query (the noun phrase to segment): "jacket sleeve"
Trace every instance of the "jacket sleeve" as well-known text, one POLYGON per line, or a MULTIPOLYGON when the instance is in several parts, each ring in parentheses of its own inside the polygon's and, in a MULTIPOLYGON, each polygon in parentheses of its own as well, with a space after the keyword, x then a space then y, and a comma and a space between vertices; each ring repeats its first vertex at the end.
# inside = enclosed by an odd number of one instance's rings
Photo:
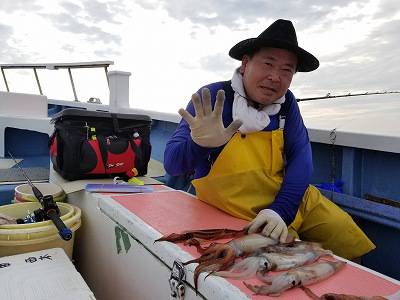
MULTIPOLYGON (((171 138, 167 142, 164 154, 164 166, 167 173, 173 176, 175 176, 193 173, 199 163, 200 163, 207 159, 211 150, 210 148, 202 147, 193 142, 190 133, 190 129, 188 123, 182 118, 171 138)), ((194 106, 190 101, 186 109, 193 117, 195 115, 194 106)))
POLYGON ((284 128, 284 150, 286 162, 285 169, 285 173, 280 190, 276 196, 274 201, 269 207, 280 215, 288 226, 293 221, 305 192, 310 182, 313 170, 312 161, 312 156, 311 147, 307 131, 304 125, 299 109, 298 105, 292 93, 289 90, 287 95, 289 102, 290 100, 284 128))

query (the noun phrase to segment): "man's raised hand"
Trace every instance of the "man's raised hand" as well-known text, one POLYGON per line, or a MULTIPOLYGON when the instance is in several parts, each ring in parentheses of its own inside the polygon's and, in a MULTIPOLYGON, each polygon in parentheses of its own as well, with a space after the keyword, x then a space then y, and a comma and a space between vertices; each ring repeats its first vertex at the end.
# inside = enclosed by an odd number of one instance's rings
POLYGON ((183 109, 179 109, 179 114, 187 121, 191 130, 191 136, 194 142, 199 145, 205 147, 218 147, 227 143, 235 132, 236 132, 243 123, 239 120, 235 120, 226 128, 224 127, 222 119, 222 114, 225 97, 225 93, 224 90, 218 90, 214 110, 212 110, 210 89, 206 88, 202 88, 202 101, 197 93, 192 95, 192 101, 195 111, 195 118, 190 113, 183 109))

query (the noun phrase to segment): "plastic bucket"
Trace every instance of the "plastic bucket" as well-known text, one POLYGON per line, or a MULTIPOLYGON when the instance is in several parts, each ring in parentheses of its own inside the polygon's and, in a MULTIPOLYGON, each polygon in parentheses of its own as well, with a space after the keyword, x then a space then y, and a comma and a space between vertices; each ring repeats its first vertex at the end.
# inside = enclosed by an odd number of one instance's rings
MULTIPOLYGON (((78 207, 65 203, 57 203, 60 210, 61 218, 66 226, 73 232, 71 240, 65 241, 59 236, 58 231, 52 221, 46 221, 27 224, 14 224, 0 225, 0 257, 53 248, 63 248, 67 255, 72 259, 73 247, 75 232, 81 225, 81 211, 78 207)), ((17 218, 24 218, 28 213, 42 207, 38 202, 26 202, 0 206, 0 213, 17 218)))
MULTIPOLYGON (((66 195, 63 189, 57 185, 53 183, 35 183, 35 185, 40 191, 44 195, 52 195, 55 202, 64 202, 66 195)), ((33 193, 31 186, 28 184, 23 184, 15 187, 15 203, 26 202, 37 202, 37 200, 33 193)))

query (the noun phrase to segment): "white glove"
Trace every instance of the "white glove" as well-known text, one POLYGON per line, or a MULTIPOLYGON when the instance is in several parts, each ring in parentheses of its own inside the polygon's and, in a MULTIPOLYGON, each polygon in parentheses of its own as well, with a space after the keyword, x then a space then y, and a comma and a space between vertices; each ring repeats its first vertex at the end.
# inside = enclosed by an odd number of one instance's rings
POLYGON ((202 102, 198 94, 192 94, 192 100, 195 110, 196 117, 194 117, 184 109, 180 109, 179 113, 189 124, 191 131, 191 136, 194 142, 199 145, 205 147, 218 147, 228 142, 232 136, 239 128, 243 123, 239 120, 235 120, 226 128, 224 127, 222 119, 222 113, 225 96, 225 92, 220 89, 217 93, 214 111, 212 111, 210 90, 207 87, 202 90, 202 102))
POLYGON ((246 227, 248 230, 248 234, 252 233, 259 232, 259 228, 265 225, 261 232, 264 236, 270 237, 274 239, 279 239, 282 244, 286 241, 288 235, 288 231, 287 227, 285 223, 278 213, 270 209, 262 209, 258 214, 246 227))

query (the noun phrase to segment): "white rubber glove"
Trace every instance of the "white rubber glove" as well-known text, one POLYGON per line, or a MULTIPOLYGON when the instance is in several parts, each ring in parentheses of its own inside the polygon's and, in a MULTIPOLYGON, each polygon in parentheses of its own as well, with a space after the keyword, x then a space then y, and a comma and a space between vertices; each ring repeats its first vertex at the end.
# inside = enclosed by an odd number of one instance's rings
POLYGON ((282 244, 286 241, 288 235, 288 231, 287 227, 285 223, 278 213, 270 209, 262 209, 257 215, 246 227, 248 230, 248 234, 252 233, 259 232, 260 227, 265 226, 262 230, 261 233, 266 236, 275 239, 279 239, 282 244))
POLYGON ((209 89, 205 88, 202 91, 202 102, 198 94, 192 94, 192 100, 195 110, 196 117, 193 117, 190 113, 183 109, 179 109, 179 113, 188 123, 191 130, 191 136, 194 142, 199 145, 205 147, 218 147, 228 142, 232 136, 239 128, 243 123, 239 120, 235 120, 226 128, 224 127, 222 119, 222 113, 225 96, 225 92, 220 89, 217 93, 214 111, 212 111, 211 101, 211 97, 209 89))

